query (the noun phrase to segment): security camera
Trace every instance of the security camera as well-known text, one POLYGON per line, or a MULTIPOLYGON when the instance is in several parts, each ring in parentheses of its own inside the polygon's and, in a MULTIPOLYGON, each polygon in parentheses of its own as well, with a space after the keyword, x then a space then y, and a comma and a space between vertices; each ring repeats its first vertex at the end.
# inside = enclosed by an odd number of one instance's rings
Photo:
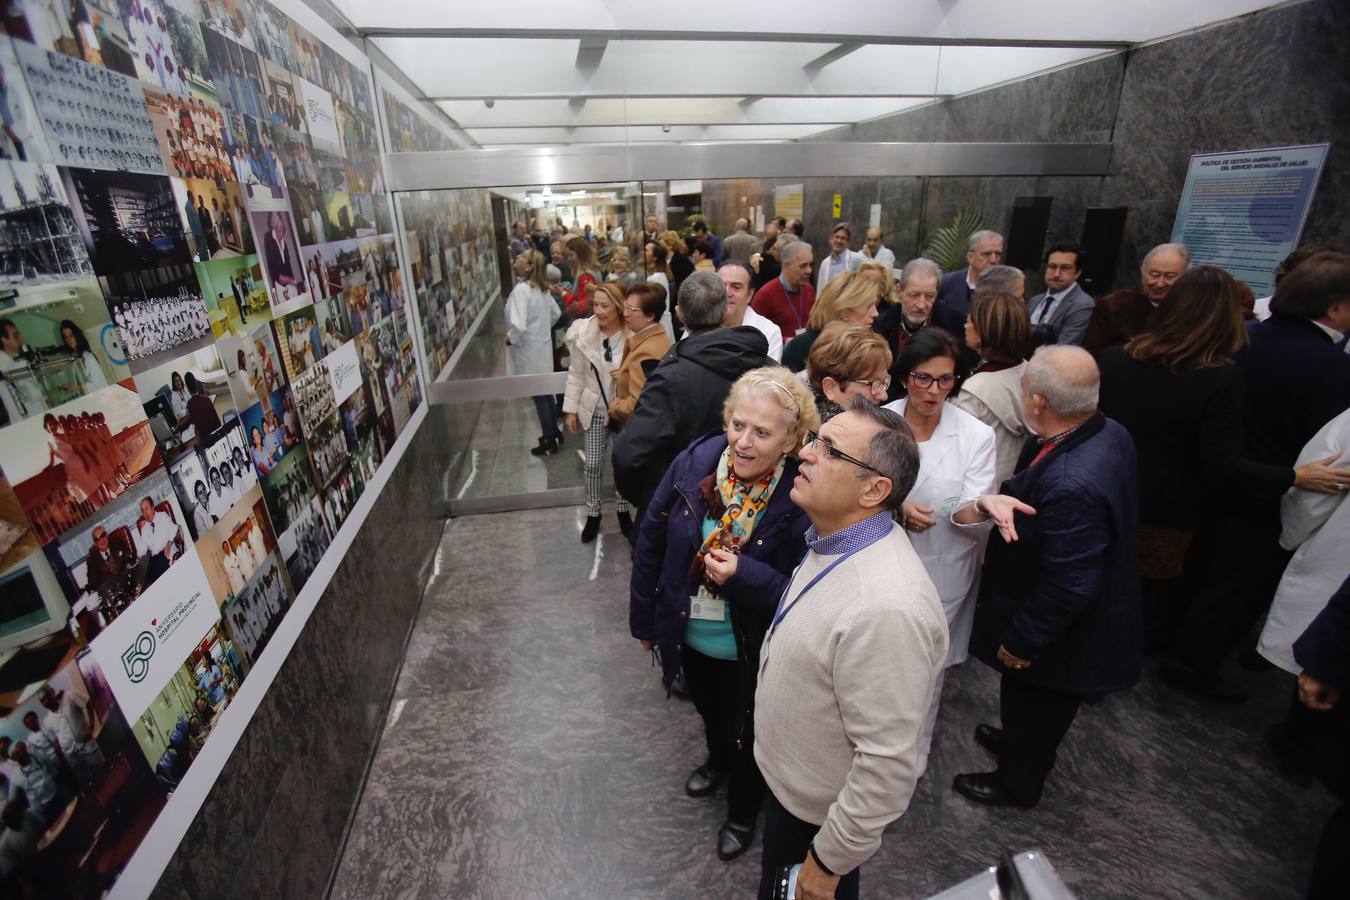
POLYGON ((484 100, 485 105, 488 109, 492 109, 495 105, 495 99, 489 98, 484 100))

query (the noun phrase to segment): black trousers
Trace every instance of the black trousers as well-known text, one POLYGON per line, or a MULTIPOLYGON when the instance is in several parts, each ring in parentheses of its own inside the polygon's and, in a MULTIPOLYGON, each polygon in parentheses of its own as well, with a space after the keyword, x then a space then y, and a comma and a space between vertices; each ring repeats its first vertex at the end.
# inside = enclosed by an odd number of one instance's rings
POLYGON ((1024 803, 1033 804, 1039 802, 1045 782, 1056 761, 1058 747, 1074 719, 1082 700, 1081 696, 1030 685, 1019 678, 1005 675, 1001 679, 1000 702, 1003 733, 997 774, 1003 785, 1014 798, 1024 803))
POLYGON ((709 766, 728 775, 727 804, 727 820, 741 826, 754 827, 767 790, 753 755, 753 718, 748 718, 742 724, 742 716, 752 717, 751 699, 745 696, 739 662, 712 658, 685 646, 681 652, 687 690, 704 723, 709 766))
POLYGON ((1201 672, 1217 673, 1226 657, 1252 629, 1258 619, 1268 610, 1284 570, 1293 554, 1279 546, 1280 524, 1277 517, 1271 522, 1228 516, 1217 521, 1195 582, 1196 591, 1178 631, 1171 656, 1173 660, 1201 672))
MULTIPOLYGON (((760 883, 758 900, 771 900, 775 881, 781 869, 802 863, 807 857, 808 849, 821 827, 793 816, 769 792, 766 809, 760 883)), ((835 892, 836 900, 858 900, 861 866, 841 878, 835 892)))

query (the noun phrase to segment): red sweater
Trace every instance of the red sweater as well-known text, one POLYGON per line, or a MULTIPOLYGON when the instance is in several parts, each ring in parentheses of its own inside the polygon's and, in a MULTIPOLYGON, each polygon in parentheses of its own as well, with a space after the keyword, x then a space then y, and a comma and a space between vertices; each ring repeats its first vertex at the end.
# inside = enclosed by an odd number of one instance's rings
POLYGON ((770 319, 781 328, 785 344, 801 330, 805 328, 815 299, 814 287, 805 280, 795 295, 787 292, 780 276, 764 284, 756 293, 751 304, 756 312, 770 319))
POLYGON ((592 298, 587 296, 587 287, 598 284, 596 277, 589 271, 581 274, 577 281, 575 293, 565 292, 563 298, 565 312, 569 313, 575 320, 591 315, 592 298))

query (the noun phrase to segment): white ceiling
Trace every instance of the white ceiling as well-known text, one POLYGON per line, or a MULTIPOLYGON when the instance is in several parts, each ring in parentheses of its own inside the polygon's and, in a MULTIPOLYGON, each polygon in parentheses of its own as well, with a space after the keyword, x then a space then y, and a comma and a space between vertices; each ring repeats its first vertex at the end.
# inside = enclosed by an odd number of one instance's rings
POLYGON ((771 5, 699 0, 674 5, 630 0, 520 0, 492 5, 462 0, 433 4, 425 0, 332 0, 397 65, 426 98, 436 103, 481 146, 657 141, 789 141, 1043 72, 1274 5, 1250 0, 892 0, 780 1, 771 5))

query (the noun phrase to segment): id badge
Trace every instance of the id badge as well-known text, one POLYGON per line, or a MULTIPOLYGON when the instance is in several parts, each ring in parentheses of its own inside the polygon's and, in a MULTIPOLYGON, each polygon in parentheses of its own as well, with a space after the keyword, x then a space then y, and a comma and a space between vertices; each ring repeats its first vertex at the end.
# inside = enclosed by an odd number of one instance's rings
POLYGON ((712 597, 705 586, 700 586, 696 595, 691 597, 691 604, 690 617, 697 620, 712 621, 726 621, 726 600, 712 597))

